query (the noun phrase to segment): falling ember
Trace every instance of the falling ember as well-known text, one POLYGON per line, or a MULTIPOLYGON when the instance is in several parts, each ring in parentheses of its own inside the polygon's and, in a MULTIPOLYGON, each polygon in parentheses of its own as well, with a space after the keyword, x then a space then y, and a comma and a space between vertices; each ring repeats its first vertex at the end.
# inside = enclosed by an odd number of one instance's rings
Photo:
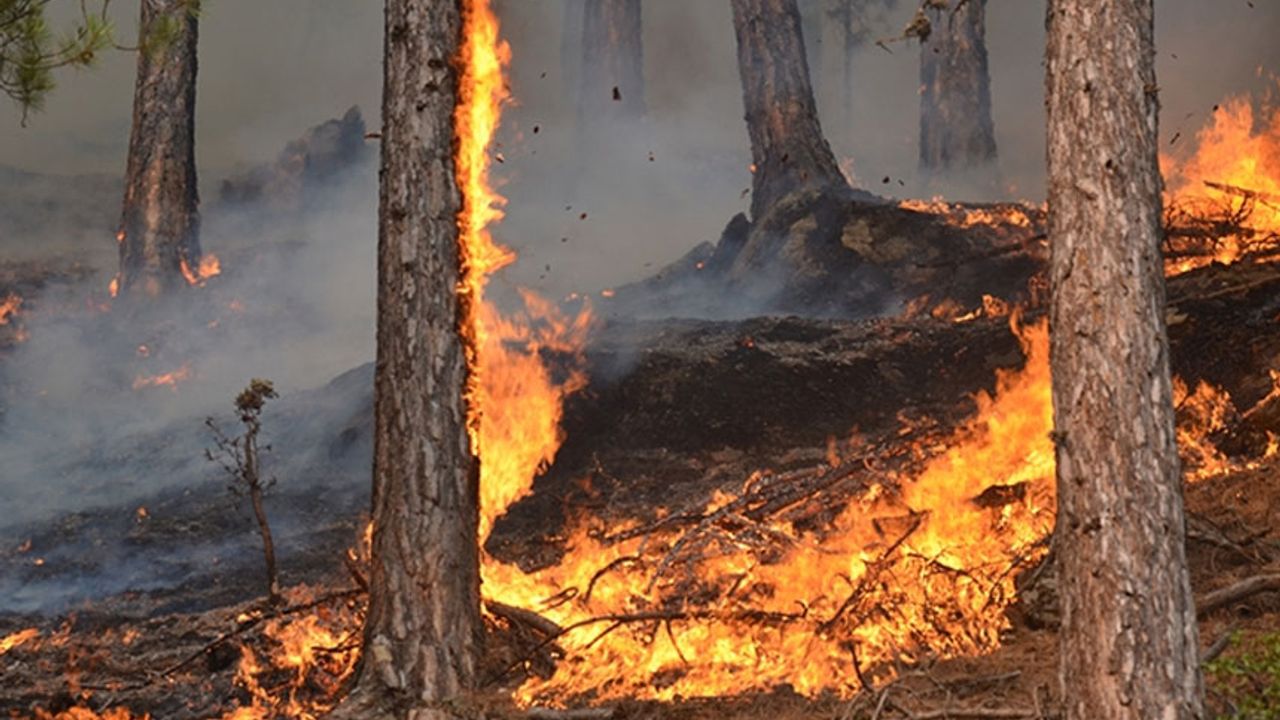
POLYGON ((175 390, 178 384, 189 379, 192 374, 190 363, 184 363, 181 367, 174 371, 167 373, 155 375, 139 375, 135 377, 132 386, 133 391, 151 387, 168 387, 175 390))
POLYGON ((221 263, 215 254, 207 253, 202 256, 197 268, 193 271, 184 257, 180 262, 180 269, 188 284, 194 286, 202 286, 211 278, 221 274, 221 263))
POLYGON ((1167 274, 1174 275, 1216 262, 1230 264, 1250 255, 1276 256, 1280 245, 1280 107, 1263 106, 1262 117, 1255 113, 1255 105, 1249 97, 1234 97, 1221 104, 1210 123, 1197 133, 1195 150, 1187 157, 1162 156, 1161 163, 1167 186, 1166 201, 1173 225, 1180 225, 1188 218, 1211 224, 1201 232, 1190 232, 1188 237, 1174 237, 1171 248, 1178 257, 1171 258, 1167 265, 1167 274))

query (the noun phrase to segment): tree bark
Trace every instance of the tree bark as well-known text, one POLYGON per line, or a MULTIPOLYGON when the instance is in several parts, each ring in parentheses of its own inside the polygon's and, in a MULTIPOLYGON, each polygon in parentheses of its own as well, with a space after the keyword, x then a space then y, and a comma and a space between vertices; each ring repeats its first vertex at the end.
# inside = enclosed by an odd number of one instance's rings
POLYGON ((1057 538, 1062 608, 1061 681, 1068 719, 1203 718, 1196 618, 1185 558, 1185 521, 1172 401, 1161 250, 1161 181, 1157 163, 1157 101, 1154 62, 1153 0, 1052 0, 1049 6, 1047 67, 1052 363, 1058 490, 1057 538))
POLYGON ((585 0, 582 28, 582 62, 580 68, 579 119, 588 141, 603 141, 606 130, 621 121, 639 119, 646 111, 645 98, 641 0, 585 0))
POLYGON ((197 72, 198 4, 195 0, 142 0, 137 72, 122 217, 117 237, 119 244, 118 292, 154 296, 184 284, 184 264, 189 274, 200 266, 198 196, 194 149, 194 123, 197 72))
POLYGON ((746 121, 751 141, 754 173, 751 209, 753 220, 760 220, 778 200, 797 190, 813 188, 843 188, 847 185, 821 128, 811 87, 799 12, 795 0, 732 0, 746 121))
POLYGON ((985 44, 985 0, 950 0, 949 5, 925 4, 932 31, 921 43, 921 93, 920 170, 929 174, 991 167, 996 162, 997 152, 991 109, 991 97, 987 50, 985 44))
POLYGON ((385 698, 395 698, 395 717, 446 719, 450 702, 474 685, 481 639, 478 532, 478 466, 469 447, 463 391, 467 373, 461 329, 466 312, 456 293, 461 273, 457 218, 461 205, 453 155, 455 108, 459 100, 459 69, 455 62, 461 38, 463 0, 387 0, 380 210, 372 561, 363 653, 355 692, 342 709, 352 717, 372 717, 369 707, 384 707, 385 698))

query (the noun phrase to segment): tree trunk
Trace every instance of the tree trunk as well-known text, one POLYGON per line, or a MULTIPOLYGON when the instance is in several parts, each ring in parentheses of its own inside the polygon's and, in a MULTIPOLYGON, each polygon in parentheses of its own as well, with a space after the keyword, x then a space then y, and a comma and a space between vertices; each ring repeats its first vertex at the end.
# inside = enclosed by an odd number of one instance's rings
POLYGON ((811 84, 814 90, 815 103, 821 98, 823 90, 823 66, 824 14, 824 0, 798 0, 798 5, 801 15, 802 35, 805 46, 811 84))
POLYGON ((586 0, 582 28, 582 62, 580 68, 579 121, 587 140, 596 143, 605 141, 604 133, 621 121, 639 119, 645 112, 644 67, 642 33, 642 15, 641 0, 586 0))
POLYGON ((121 224, 117 236, 119 243, 118 292, 153 296, 185 283, 184 275, 194 272, 200 264, 198 197, 194 149, 194 123, 197 67, 198 3, 194 0, 142 0, 137 74, 121 224))
POLYGON ((389 697, 396 699, 396 717, 446 719, 448 703, 474 684, 481 641, 478 532, 478 467, 469 448, 463 391, 467 370, 459 327, 466 319, 457 292, 461 270, 457 220, 461 203, 453 156, 455 108, 459 99, 459 69, 455 62, 461 38, 462 0, 387 0, 380 211, 372 558, 369 605, 356 692, 341 709, 352 717, 367 717, 389 697))
POLYGON ((847 186, 820 126, 809 76, 797 0, 732 0, 747 127, 751 139, 754 173, 751 209, 753 220, 760 220, 776 202, 790 193, 806 188, 842 188, 847 186))
POLYGON ((1048 135, 1052 302, 1051 309, 1053 390, 1058 483, 1057 537, 1062 607, 1061 682, 1068 718, 1093 720, 1203 717, 1197 629, 1184 549, 1185 523, 1172 400, 1161 249, 1161 181, 1157 163, 1157 101, 1154 62, 1153 0, 1052 0, 1049 10, 1048 71, 1048 135))
POLYGON ((932 31, 921 42, 921 93, 920 170, 927 175, 993 167, 997 152, 991 111, 991 98, 987 51, 985 44, 985 0, 950 0, 949 5, 925 4, 932 31))

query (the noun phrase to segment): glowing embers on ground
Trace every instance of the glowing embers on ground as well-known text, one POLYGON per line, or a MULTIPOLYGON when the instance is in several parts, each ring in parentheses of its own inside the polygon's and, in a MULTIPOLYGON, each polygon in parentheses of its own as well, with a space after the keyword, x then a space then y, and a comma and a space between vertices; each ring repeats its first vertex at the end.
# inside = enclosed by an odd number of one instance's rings
MULTIPOLYGON (((296 720, 314 720, 333 708, 341 694, 342 685, 354 670, 358 656, 359 620, 357 611, 351 603, 323 603, 314 612, 268 620, 262 634, 265 639, 265 652, 256 651, 247 644, 240 644, 241 655, 234 683, 250 696, 247 703, 223 715, 221 720, 267 720, 271 718, 290 718, 296 720)), ((316 599, 314 593, 305 586, 285 591, 292 606, 302 606, 316 599)), ((241 617, 243 623, 251 618, 241 617)))
POLYGON ((1249 257, 1268 260, 1280 258, 1280 107, 1265 101, 1257 113, 1252 98, 1235 96, 1218 106, 1209 124, 1197 133, 1195 148, 1185 156, 1173 154, 1160 158, 1166 182, 1167 225, 1171 227, 1167 273, 1175 275, 1216 262, 1227 264, 1249 257))
MULTIPOLYGON (((885 671, 893 660, 978 653, 995 648, 1009 623, 1003 612, 1014 599, 1016 570, 1039 559, 1053 520, 1053 472, 1047 331, 1040 325, 1019 330, 1028 361, 1024 370, 999 373, 996 396, 978 395, 976 416, 950 437, 921 450, 931 458, 914 477, 877 476, 827 527, 802 529, 776 517, 751 518, 740 500, 769 479, 753 475, 740 493, 717 495, 690 530, 660 528, 612 545, 584 523, 573 532, 561 563, 531 575, 493 563, 486 567, 485 592, 505 603, 534 609, 570 631, 556 641, 567 654, 552 677, 530 679, 516 694, 520 702, 562 702, 571 697, 664 699, 735 694, 787 684, 802 694, 856 691, 859 681, 851 662, 867 676, 885 671)), ((825 472, 847 472, 840 464, 825 472)))

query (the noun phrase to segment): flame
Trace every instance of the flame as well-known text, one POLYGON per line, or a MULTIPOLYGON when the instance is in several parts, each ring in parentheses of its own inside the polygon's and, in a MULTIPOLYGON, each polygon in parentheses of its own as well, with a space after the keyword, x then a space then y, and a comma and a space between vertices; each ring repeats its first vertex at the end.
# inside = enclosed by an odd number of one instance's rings
POLYGON ((41 634, 39 630, 35 628, 28 628, 12 633, 0 639, 0 656, 2 656, 11 650, 38 638, 41 634))
POLYGON ((116 298, 118 295, 120 283, 120 275, 117 273, 108 284, 108 293, 111 298, 116 298))
POLYGON ((217 256, 211 253, 206 253, 201 258, 197 268, 193 271, 185 258, 180 260, 180 269, 186 281, 192 286, 202 286, 211 278, 221 274, 221 264, 217 256))
POLYGON ((1231 97, 1219 106, 1211 121, 1197 133, 1195 150, 1183 160, 1164 154, 1160 161, 1167 185, 1165 202, 1174 216, 1175 225, 1179 219, 1210 221, 1203 236, 1180 241, 1174 248, 1187 256, 1171 259, 1167 264, 1167 274, 1175 275, 1214 263, 1231 264, 1251 253, 1276 254, 1280 243, 1280 108, 1264 102, 1260 112, 1256 114, 1254 102, 1247 96, 1231 97))
MULTIPOLYGON (((949 203, 940 197, 935 197, 930 200, 908 199, 900 202, 899 207, 906 210, 942 216, 947 223, 957 227, 966 229, 978 226, 1009 226, 1026 229, 1033 227, 1034 223, 1031 216, 1032 207, 1012 204, 984 207, 968 207, 958 204, 949 203)), ((1045 210, 1041 206, 1040 213, 1045 210)))
MULTIPOLYGON (((550 679, 530 679, 516 694, 520 703, 560 703, 572 697, 672 699, 682 697, 729 695, 787 684, 809 697, 832 690, 848 696, 859 688, 850 668, 850 647, 866 670, 928 653, 949 656, 993 650, 1008 623, 1003 611, 1014 600, 1014 568, 1038 559, 1053 521, 1053 463, 1047 331, 1044 324, 1017 329, 1029 359, 1022 370, 998 373, 996 395, 978 394, 976 416, 948 439, 914 478, 891 478, 867 488, 825 531, 801 530, 779 520, 758 530, 787 551, 777 558, 752 552, 741 538, 719 541, 684 569, 659 578, 653 572, 679 539, 663 532, 610 546, 585 522, 573 530, 565 556, 558 565, 529 575, 506 566, 488 568, 487 586, 502 587, 502 602, 536 609, 562 627, 582 626, 557 641, 569 656, 550 679), (689 601, 689 581, 695 583, 701 602, 689 601), (549 608, 547 598, 569 596, 572 600, 549 608), (632 625, 617 618, 642 618, 632 625), (983 502, 988 494, 1004 500, 983 502)), ((717 492, 704 511, 704 517, 728 506, 736 496, 717 492)), ((758 473, 747 480, 747 487, 762 480, 758 473)))
POLYGON ((1185 382, 1180 378, 1173 379, 1174 404, 1182 418, 1177 427, 1177 440, 1184 467, 1184 474, 1190 482, 1207 478, 1235 469, 1235 465, 1225 457, 1212 441, 1211 436, 1226 429, 1228 418, 1236 412, 1230 393, 1203 381, 1199 382, 1194 392, 1190 392, 1185 382))
POLYGON ((136 375, 131 388, 137 390, 150 387, 168 387, 175 390, 179 383, 190 379, 192 372, 191 363, 184 363, 181 367, 168 373, 153 375, 136 375))
POLYGON ((566 379, 556 379, 542 356, 548 352, 579 356, 590 321, 587 311, 572 318, 532 292, 522 291, 523 311, 507 317, 484 295, 489 276, 515 261, 516 253, 496 242, 490 229, 503 218, 504 198, 498 193, 490 176, 491 152, 503 105, 510 99, 504 78, 511 56, 509 45, 500 38, 498 20, 487 0, 469 0, 464 4, 459 107, 454 117, 457 140, 456 173, 463 200, 458 222, 463 269, 459 292, 467 316, 462 327, 470 373, 467 388, 468 430, 473 451, 481 460, 480 538, 487 538, 495 519, 512 503, 527 494, 538 471, 551 462, 562 440, 559 426, 564 399, 585 384, 585 375, 571 366, 566 379))
MULTIPOLYGON (((250 701, 224 714, 220 720, 267 720, 271 718, 290 718, 296 720, 314 720, 324 715, 335 706, 343 684, 353 674, 358 654, 355 639, 359 622, 354 611, 344 604, 335 610, 321 608, 314 613, 272 619, 267 622, 263 631, 270 653, 261 656, 245 643, 240 646, 241 656, 234 682, 248 694, 250 701), (272 681, 270 687, 264 687, 263 683, 268 677, 272 681), (281 676, 290 678, 281 685, 281 676)), ((287 590, 285 596, 293 605, 315 600, 315 592, 305 585, 287 590)))
POLYGON ((17 315, 18 310, 22 304, 22 298, 16 294, 10 292, 0 303, 0 326, 8 325, 11 319, 17 315))

